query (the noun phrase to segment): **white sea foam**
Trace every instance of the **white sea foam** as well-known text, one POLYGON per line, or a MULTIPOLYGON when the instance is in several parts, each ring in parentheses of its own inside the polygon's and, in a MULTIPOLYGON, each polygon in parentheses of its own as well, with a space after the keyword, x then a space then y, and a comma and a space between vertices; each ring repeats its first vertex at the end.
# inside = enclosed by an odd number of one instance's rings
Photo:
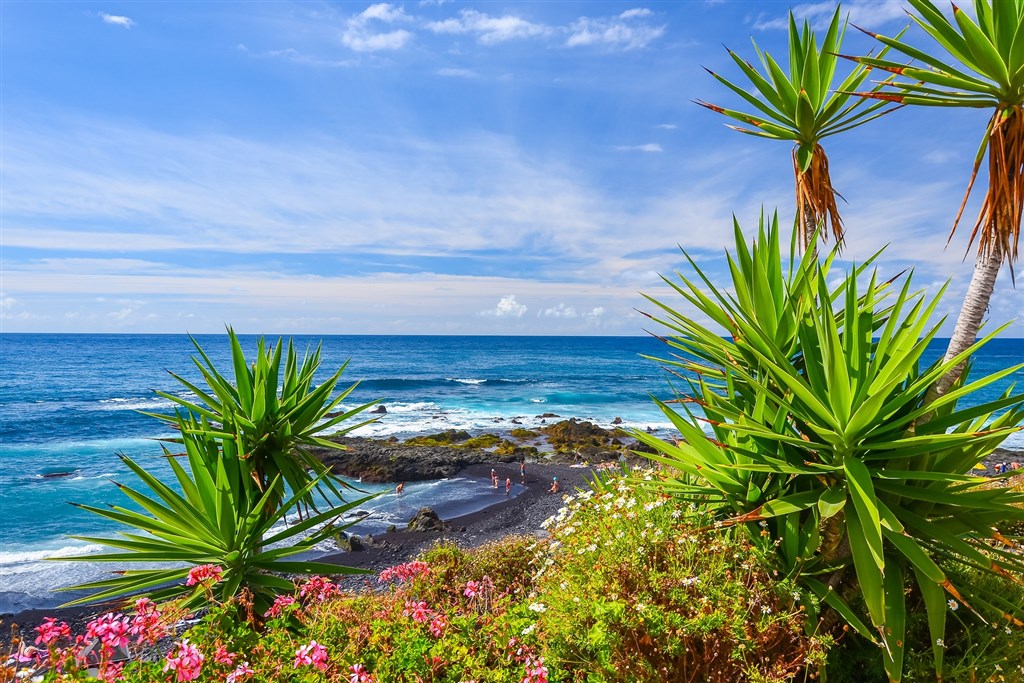
POLYGON ((103 550, 104 546, 97 544, 82 544, 80 545, 69 545, 51 549, 15 551, 0 551, 0 574, 4 574, 18 571, 19 565, 26 565, 30 563, 37 563, 50 558, 63 557, 74 557, 97 553, 103 550))
POLYGON ((100 406, 99 410, 117 411, 126 410, 153 410, 174 407, 176 404, 169 400, 161 397, 140 398, 136 397, 128 398, 120 397, 118 398, 102 399, 98 402, 100 406))
POLYGON ((468 385, 480 385, 485 383, 488 381, 485 379, 474 379, 452 378, 445 378, 446 380, 468 385))

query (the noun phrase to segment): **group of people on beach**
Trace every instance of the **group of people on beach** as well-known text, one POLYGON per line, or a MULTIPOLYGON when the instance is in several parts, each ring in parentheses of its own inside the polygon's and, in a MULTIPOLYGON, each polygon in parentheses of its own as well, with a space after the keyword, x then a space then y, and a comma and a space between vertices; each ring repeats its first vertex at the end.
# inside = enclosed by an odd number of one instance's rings
MULTIPOLYGON (((561 486, 556 475, 554 476, 550 487, 547 492, 550 493, 560 493, 561 486)), ((500 479, 496 471, 493 467, 490 476, 491 476, 492 488, 498 489, 500 484, 500 479)), ((523 460, 520 464, 520 474, 521 484, 526 485, 526 464, 523 460)), ((505 487, 505 494, 509 495, 511 490, 512 484, 511 476, 507 476, 504 483, 505 487)), ((403 494, 405 483, 401 482, 395 487, 395 494, 399 495, 403 494)))

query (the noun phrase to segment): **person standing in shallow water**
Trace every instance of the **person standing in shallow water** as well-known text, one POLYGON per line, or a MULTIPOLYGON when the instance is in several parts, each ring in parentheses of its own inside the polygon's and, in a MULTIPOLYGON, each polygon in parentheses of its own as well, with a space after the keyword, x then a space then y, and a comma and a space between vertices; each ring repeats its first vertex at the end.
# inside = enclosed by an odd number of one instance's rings
POLYGON ((521 484, 525 485, 526 481, 525 480, 525 460, 523 460, 520 465, 521 484))
POLYGON ((505 483, 505 495, 509 495, 512 484, 511 479, 511 477, 507 477, 505 483))
POLYGON ((499 479, 495 469, 492 468, 491 472, 492 488, 498 488, 498 483, 499 479))
POLYGON ((404 482, 400 482, 396 487, 395 491, 396 495, 400 495, 403 493, 404 489, 404 482))

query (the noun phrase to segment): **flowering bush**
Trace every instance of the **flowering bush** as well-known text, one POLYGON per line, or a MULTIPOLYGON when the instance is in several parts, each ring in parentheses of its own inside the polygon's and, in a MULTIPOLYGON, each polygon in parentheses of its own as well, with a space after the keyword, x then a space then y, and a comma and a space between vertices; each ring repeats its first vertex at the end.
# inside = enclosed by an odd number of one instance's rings
MULTIPOLYGON (((802 626, 805 616, 803 597, 790 582, 774 573, 770 559, 733 530, 715 529, 696 505, 687 505, 643 487, 635 488, 623 478, 617 480, 567 499, 567 506, 545 524, 551 535, 550 543, 539 548, 531 610, 537 614, 537 628, 545 634, 548 662, 557 662, 565 679, 596 681, 663 681, 683 674, 683 680, 720 681, 785 681, 821 659, 824 644, 805 637, 802 626)), ((633 472, 636 478, 653 477, 651 472, 633 472)))
MULTIPOLYGON (((791 584, 773 575, 765 556, 727 530, 701 530, 706 521, 699 512, 612 478, 601 493, 586 493, 568 500, 568 507, 547 523, 551 540, 512 537, 468 552, 450 543, 438 544, 415 561, 381 571, 377 591, 343 594, 330 579, 316 575, 296 587, 294 594, 279 596, 264 614, 254 614, 256 603, 246 593, 224 604, 214 603, 200 622, 179 635, 167 625, 182 614, 142 598, 131 616, 112 612, 97 619, 75 640, 66 624, 50 619, 36 629, 36 644, 49 649, 26 653, 21 670, 51 665, 46 680, 83 680, 88 667, 99 667, 100 679, 125 683, 180 682, 272 683, 277 681, 351 683, 431 681, 435 683, 567 683, 571 681, 662 681, 682 673, 686 680, 770 682, 784 680, 820 659, 823 645, 802 635, 803 609, 791 584), (123 664, 112 657, 116 648, 177 638, 166 651, 123 664), (87 638, 101 644, 90 660, 84 653, 87 638)), ((214 574, 203 570, 199 583, 211 581, 214 574)))

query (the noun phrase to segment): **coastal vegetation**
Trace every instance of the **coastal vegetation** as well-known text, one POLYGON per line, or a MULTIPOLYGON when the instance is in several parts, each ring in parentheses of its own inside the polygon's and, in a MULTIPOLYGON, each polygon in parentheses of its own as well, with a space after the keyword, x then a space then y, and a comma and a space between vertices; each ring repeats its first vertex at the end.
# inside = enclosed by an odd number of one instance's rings
MULTIPOLYGON (((847 79, 833 83, 843 30, 837 8, 820 48, 810 27, 790 22, 790 72, 758 50, 764 74, 732 55, 758 94, 712 74, 761 114, 709 107, 757 128, 743 132, 792 142, 798 206, 793 234, 787 241, 776 217, 763 217, 751 241, 737 223, 727 282, 714 282, 685 251, 689 274, 664 279, 680 300, 649 297, 670 358, 654 358, 673 376, 672 397, 655 401, 679 434, 671 440, 638 429, 608 432, 572 419, 510 435, 516 440, 545 436, 558 457, 586 458, 590 453, 642 452, 657 469, 598 468, 590 488, 574 493, 537 537, 513 537, 469 551, 448 542, 371 577, 361 590, 341 589, 335 578, 351 569, 289 558, 338 533, 340 516, 359 505, 315 449, 344 447, 326 436, 373 404, 335 412, 352 389, 334 394, 344 366, 318 385, 319 351, 300 362, 291 345, 259 346, 252 362, 229 329, 234 377, 222 375, 196 343, 204 388, 174 374, 192 397, 159 392, 179 408, 173 416, 156 415, 179 433, 164 448, 177 489, 126 457, 125 463, 151 493, 118 485, 136 507, 88 508, 132 528, 117 538, 85 538, 121 550, 88 560, 171 564, 170 569, 128 569, 112 579, 74 587, 96 592, 75 602, 130 597, 135 605, 93 619, 82 634, 51 618, 18 646, 3 675, 43 680, 198 681, 482 681, 532 683, 551 681, 731 681, 1020 680, 1024 675, 1024 554, 1024 490, 973 472, 1024 420, 1024 396, 1011 387, 994 400, 977 400, 977 392, 1023 369, 1023 364, 973 378, 968 360, 1004 328, 975 337, 1000 264, 1016 257, 1024 195, 1024 141, 1019 96, 1024 90, 1024 0, 975 3, 977 23, 956 8, 952 23, 927 0, 910 0, 916 22, 975 77, 891 37, 880 42, 925 64, 919 68, 863 56, 847 79), (997 107, 974 168, 990 153, 990 189, 977 225, 980 283, 973 284, 947 356, 927 363, 924 352, 943 324, 934 318, 945 288, 932 296, 914 288, 912 273, 892 278, 873 270, 874 257, 842 271, 837 264, 843 233, 821 139, 883 115, 887 103, 997 107), (892 73, 872 91, 855 94, 872 68, 892 73), (822 255, 815 244, 829 227, 838 244, 822 255)), ((498 435, 449 431, 412 439, 404 447, 484 449, 509 458, 540 453, 498 435)))

